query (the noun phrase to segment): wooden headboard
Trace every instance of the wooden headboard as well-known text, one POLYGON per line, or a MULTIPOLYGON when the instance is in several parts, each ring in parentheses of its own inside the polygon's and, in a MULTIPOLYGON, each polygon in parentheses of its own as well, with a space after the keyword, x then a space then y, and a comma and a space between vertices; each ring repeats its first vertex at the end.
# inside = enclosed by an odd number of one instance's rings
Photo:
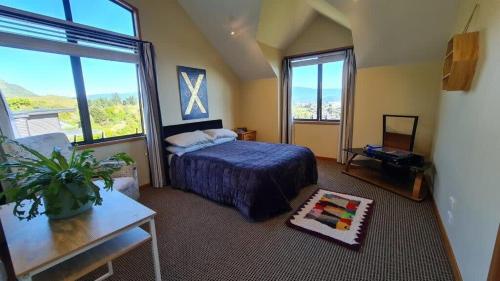
POLYGON ((222 119, 217 120, 203 121, 201 122, 187 123, 175 125, 165 126, 162 129, 162 133, 163 139, 173 135, 182 133, 195 131, 197 130, 201 130, 214 129, 223 128, 222 119))

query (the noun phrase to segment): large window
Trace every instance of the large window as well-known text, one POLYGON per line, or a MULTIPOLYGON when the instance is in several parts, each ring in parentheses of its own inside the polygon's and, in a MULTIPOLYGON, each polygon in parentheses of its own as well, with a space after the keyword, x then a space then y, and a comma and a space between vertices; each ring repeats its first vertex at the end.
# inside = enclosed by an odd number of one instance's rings
POLYGON ((321 56, 305 57, 292 60, 292 114, 294 119, 300 121, 339 121, 341 114, 341 99, 343 75, 343 54, 336 53, 321 56))
POLYGON ((136 66, 130 63, 116 62, 95 59, 83 58, 82 63, 83 73, 93 136, 94 141, 103 138, 109 138, 142 133, 141 114, 139 105, 137 75, 136 66))
MULTIPOLYGON (((27 36, 27 47, 16 48, 9 45, 2 47, 0 41, 0 91, 5 98, 11 111, 17 136, 22 137, 57 132, 64 132, 70 141, 81 143, 91 143, 143 134, 142 116, 137 64, 126 59, 120 62, 120 53, 132 54, 135 52, 117 45, 107 45, 98 41, 86 41, 62 36, 63 41, 103 50, 111 59, 101 59, 50 50, 45 51, 32 50, 29 39, 33 37, 61 42, 61 35, 53 36, 58 30, 53 28, 43 32, 32 32, 29 25, 22 30, 9 28, 18 23, 14 21, 1 27, 0 31, 27 36)), ((130 36, 136 36, 133 11, 116 1, 100 0, 93 1, 73 0, 0 0, 0 5, 105 30, 130 36)))

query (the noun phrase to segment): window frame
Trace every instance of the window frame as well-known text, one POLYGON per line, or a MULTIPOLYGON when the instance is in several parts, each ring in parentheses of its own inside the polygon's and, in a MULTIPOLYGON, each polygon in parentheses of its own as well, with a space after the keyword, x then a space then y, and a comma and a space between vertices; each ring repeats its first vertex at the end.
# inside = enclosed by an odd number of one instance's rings
MULTIPOLYGON (((82 132, 84 141, 71 142, 78 145, 85 145, 104 142, 144 136, 144 122, 142 114, 142 101, 140 89, 140 86, 138 85, 138 105, 140 109, 141 119, 141 125, 142 133, 130 134, 121 136, 107 137, 94 140, 90 116, 89 108, 85 86, 82 63, 81 62, 81 57, 74 56, 70 56, 71 63, 75 85, 77 99, 80 116, 80 120, 82 128, 82 132)), ((111 2, 130 12, 134 30, 134 35, 136 38, 138 33, 137 29, 136 16, 135 10, 118 0, 112 0, 111 2)), ((72 12, 70 0, 62 0, 64 9, 66 21, 73 22, 72 12)), ((136 64, 136 72, 138 73, 138 67, 136 64)), ((138 76, 137 78, 138 84, 140 83, 138 76)))
MULTIPOLYGON (((144 120, 142 104, 142 98, 140 86, 139 68, 139 64, 129 61, 122 62, 136 64, 137 82, 138 104, 140 112, 141 124, 141 133, 130 134, 126 135, 101 138, 94 141, 91 123, 89 108, 85 86, 82 63, 81 60, 82 56, 61 53, 62 55, 66 55, 70 60, 71 67, 77 102, 77 107, 79 111, 81 127, 82 131, 83 141, 79 141, 69 140, 71 143, 84 146, 86 145, 101 144, 108 142, 115 142, 120 140, 133 139, 145 136, 144 120)), ((139 26, 137 9, 122 0, 108 0, 113 4, 117 5, 131 13, 131 17, 134 35, 130 37, 140 40, 139 26)), ((92 30, 97 28, 90 26, 74 23, 73 20, 70 0, 61 0, 64 10, 65 20, 56 20, 62 23, 75 24, 86 27, 92 30)), ((16 49, 25 49, 25 48, 17 46, 5 46, 16 49)), ((72 39, 67 39, 67 43, 77 43, 72 39)), ((100 58, 105 61, 115 61, 112 59, 100 58)), ((47 18, 47 16, 31 13, 31 14, 47 18)), ((48 49, 47 51, 39 51, 50 53, 48 49)), ((27 44, 31 44, 28 39, 27 44)), ((108 32, 114 33, 112 30, 108 32)), ((52 53, 59 53, 55 51, 52 53)), ((86 47, 87 49, 92 47, 86 47)))
MULTIPOLYGON (((292 116, 294 123, 301 124, 338 124, 342 121, 339 119, 322 119, 322 111, 323 79, 323 66, 324 62, 316 64, 311 65, 317 65, 318 69, 317 74, 317 91, 316 93, 317 97, 317 101, 316 118, 312 119, 293 118, 293 111, 292 116)), ((294 60, 298 60, 305 59, 312 56, 316 56, 327 55, 331 54, 335 55, 337 54, 353 48, 352 46, 347 46, 349 47, 345 47, 322 51, 302 54, 285 57, 285 59, 294 60)), ((293 76, 293 70, 294 66, 292 64, 291 68, 292 78, 293 76)), ((292 101, 293 99, 293 85, 291 85, 292 95, 292 101)))

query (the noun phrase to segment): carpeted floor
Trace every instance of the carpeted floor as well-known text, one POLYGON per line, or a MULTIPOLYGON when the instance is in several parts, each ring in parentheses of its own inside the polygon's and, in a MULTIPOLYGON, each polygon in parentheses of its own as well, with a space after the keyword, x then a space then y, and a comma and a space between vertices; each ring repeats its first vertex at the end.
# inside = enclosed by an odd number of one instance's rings
MULTIPOLYGON (((341 166, 329 161, 319 159, 319 187, 373 199, 376 203, 368 230, 368 234, 360 251, 356 252, 330 242, 287 227, 285 222, 292 212, 287 213, 264 222, 254 223, 246 221, 235 209, 219 205, 193 194, 171 189, 146 189, 142 191, 141 202, 158 212, 156 222, 163 280, 295 280, 299 281, 314 280, 364 280, 368 281, 413 280, 453 280, 452 272, 439 235, 438 226, 430 200, 418 204, 340 173, 341 166)), ((150 244, 148 243, 118 259, 114 263, 115 274, 108 280, 154 280, 150 244)), ((292 202, 294 208, 298 207, 318 186, 309 186, 292 202)))

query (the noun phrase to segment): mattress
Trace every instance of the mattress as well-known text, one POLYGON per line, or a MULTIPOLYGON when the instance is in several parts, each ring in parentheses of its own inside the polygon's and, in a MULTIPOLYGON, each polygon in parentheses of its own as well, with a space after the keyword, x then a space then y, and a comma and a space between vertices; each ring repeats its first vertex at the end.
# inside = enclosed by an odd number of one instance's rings
POLYGON ((302 187, 316 183, 318 176, 315 157, 310 149, 295 145, 240 141, 235 141, 205 148, 179 156, 173 155, 169 161, 172 187, 192 192, 219 203, 236 207, 246 218, 253 220, 262 220, 290 210, 289 200, 295 197, 302 187))

